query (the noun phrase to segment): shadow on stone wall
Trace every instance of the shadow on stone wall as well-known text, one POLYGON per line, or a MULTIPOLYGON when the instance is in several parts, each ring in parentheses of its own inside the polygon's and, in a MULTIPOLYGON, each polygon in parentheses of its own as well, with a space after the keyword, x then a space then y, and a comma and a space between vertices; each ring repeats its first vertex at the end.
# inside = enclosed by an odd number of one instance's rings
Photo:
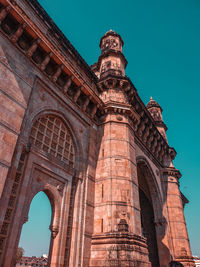
MULTIPOLYGON (((157 180, 153 172, 146 159, 142 157, 137 157, 137 164, 138 182, 140 190, 143 194, 140 193, 140 206, 144 202, 142 196, 145 195, 145 197, 148 201, 149 205, 146 209, 141 207, 141 211, 143 208, 143 213, 141 212, 143 219, 151 216, 152 220, 151 225, 151 232, 154 227, 154 229, 157 241, 156 243, 156 239, 153 245, 151 238, 152 233, 146 233, 147 240, 147 244, 149 248, 150 260, 152 264, 152 267, 156 267, 160 266, 164 267, 168 267, 170 262, 172 258, 170 251, 167 245, 168 245, 166 236, 167 226, 167 222, 165 217, 163 213, 163 208, 164 202, 161 196, 160 189, 158 185, 157 180), (154 260, 154 255, 157 248, 160 265, 154 260), (151 204, 152 208, 149 207, 151 204), (145 212, 150 214, 145 214, 145 212)), ((147 224, 143 226, 150 232, 150 229, 148 229, 147 224)))
POLYGON ((169 266, 172 267, 184 267, 183 264, 182 264, 179 262, 171 261, 169 266))

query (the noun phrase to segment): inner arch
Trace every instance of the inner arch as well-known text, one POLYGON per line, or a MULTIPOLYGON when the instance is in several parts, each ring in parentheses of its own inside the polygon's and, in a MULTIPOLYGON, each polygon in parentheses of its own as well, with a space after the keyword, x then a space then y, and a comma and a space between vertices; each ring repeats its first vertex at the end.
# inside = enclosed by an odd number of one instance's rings
POLYGON ((51 235, 49 228, 51 221, 52 214, 51 205, 49 200, 47 196, 44 192, 39 192, 33 199, 31 203, 28 218, 28 222, 24 224, 22 230, 19 245, 21 247, 25 250, 24 256, 34 256, 39 257, 44 254, 48 254, 49 250, 51 235))
POLYGON ((147 166, 143 163, 138 162, 137 167, 138 178, 139 190, 139 196, 141 212, 141 216, 142 234, 147 238, 147 242, 149 255, 149 259, 152 265, 152 267, 159 267, 159 261, 158 250, 156 234, 155 223, 155 218, 153 206, 153 201, 151 193, 152 189, 151 187, 150 189, 148 184, 147 179, 150 179, 150 173, 148 170, 147 166))

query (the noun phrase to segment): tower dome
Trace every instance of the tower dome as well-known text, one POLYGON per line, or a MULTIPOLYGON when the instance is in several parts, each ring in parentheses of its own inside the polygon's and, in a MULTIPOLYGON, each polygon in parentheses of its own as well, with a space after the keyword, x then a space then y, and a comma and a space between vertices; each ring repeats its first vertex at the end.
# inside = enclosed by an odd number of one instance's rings
POLYGON ((100 41, 100 47, 102 51, 104 51, 108 49, 112 49, 117 50, 122 52, 122 48, 124 44, 124 43, 120 35, 114 31, 112 30, 110 30, 104 34, 100 41))
POLYGON ((155 108, 155 107, 160 109, 162 113, 162 109, 160 105, 154 100, 153 99, 151 96, 150 100, 147 105, 147 109, 155 108))

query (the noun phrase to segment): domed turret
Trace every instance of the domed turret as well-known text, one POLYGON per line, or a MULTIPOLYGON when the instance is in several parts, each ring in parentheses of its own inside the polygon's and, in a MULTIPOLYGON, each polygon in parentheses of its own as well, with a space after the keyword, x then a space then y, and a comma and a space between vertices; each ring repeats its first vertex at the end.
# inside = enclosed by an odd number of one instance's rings
POLYGON ((100 46, 102 53, 106 51, 107 50, 111 49, 122 52, 122 48, 124 44, 123 40, 122 40, 121 36, 112 30, 111 30, 107 32, 106 32, 102 38, 101 38, 100 42, 100 46))
MULTIPOLYGON (((162 109, 160 105, 154 100, 153 99, 151 96, 150 100, 147 105, 147 109, 151 112, 151 110, 154 110, 151 108, 155 108, 160 109, 161 113, 162 113, 162 109)), ((162 114, 161 117, 159 120, 161 119, 162 121, 162 114)))
POLYGON ((98 60, 98 67, 100 75, 100 78, 104 77, 110 74, 110 75, 121 76, 125 76, 125 70, 127 63, 127 62, 122 52, 123 42, 121 36, 112 30, 106 32, 100 41, 101 54, 98 60))
POLYGON ((162 115, 162 111, 163 111, 160 105, 151 97, 150 100, 147 105, 147 108, 151 115, 154 120, 156 126, 159 131, 165 139, 167 142, 166 130, 167 132, 167 127, 163 121, 162 115))

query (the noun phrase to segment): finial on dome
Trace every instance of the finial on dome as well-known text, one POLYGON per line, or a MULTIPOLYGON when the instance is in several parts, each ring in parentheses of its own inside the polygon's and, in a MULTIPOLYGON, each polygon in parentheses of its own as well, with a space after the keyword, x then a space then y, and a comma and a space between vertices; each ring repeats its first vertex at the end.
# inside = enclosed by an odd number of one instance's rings
POLYGON ((153 99, 151 95, 150 100, 151 102, 153 99))
POLYGON ((111 29, 105 33, 105 35, 109 33, 113 33, 118 34, 116 32, 111 29))

